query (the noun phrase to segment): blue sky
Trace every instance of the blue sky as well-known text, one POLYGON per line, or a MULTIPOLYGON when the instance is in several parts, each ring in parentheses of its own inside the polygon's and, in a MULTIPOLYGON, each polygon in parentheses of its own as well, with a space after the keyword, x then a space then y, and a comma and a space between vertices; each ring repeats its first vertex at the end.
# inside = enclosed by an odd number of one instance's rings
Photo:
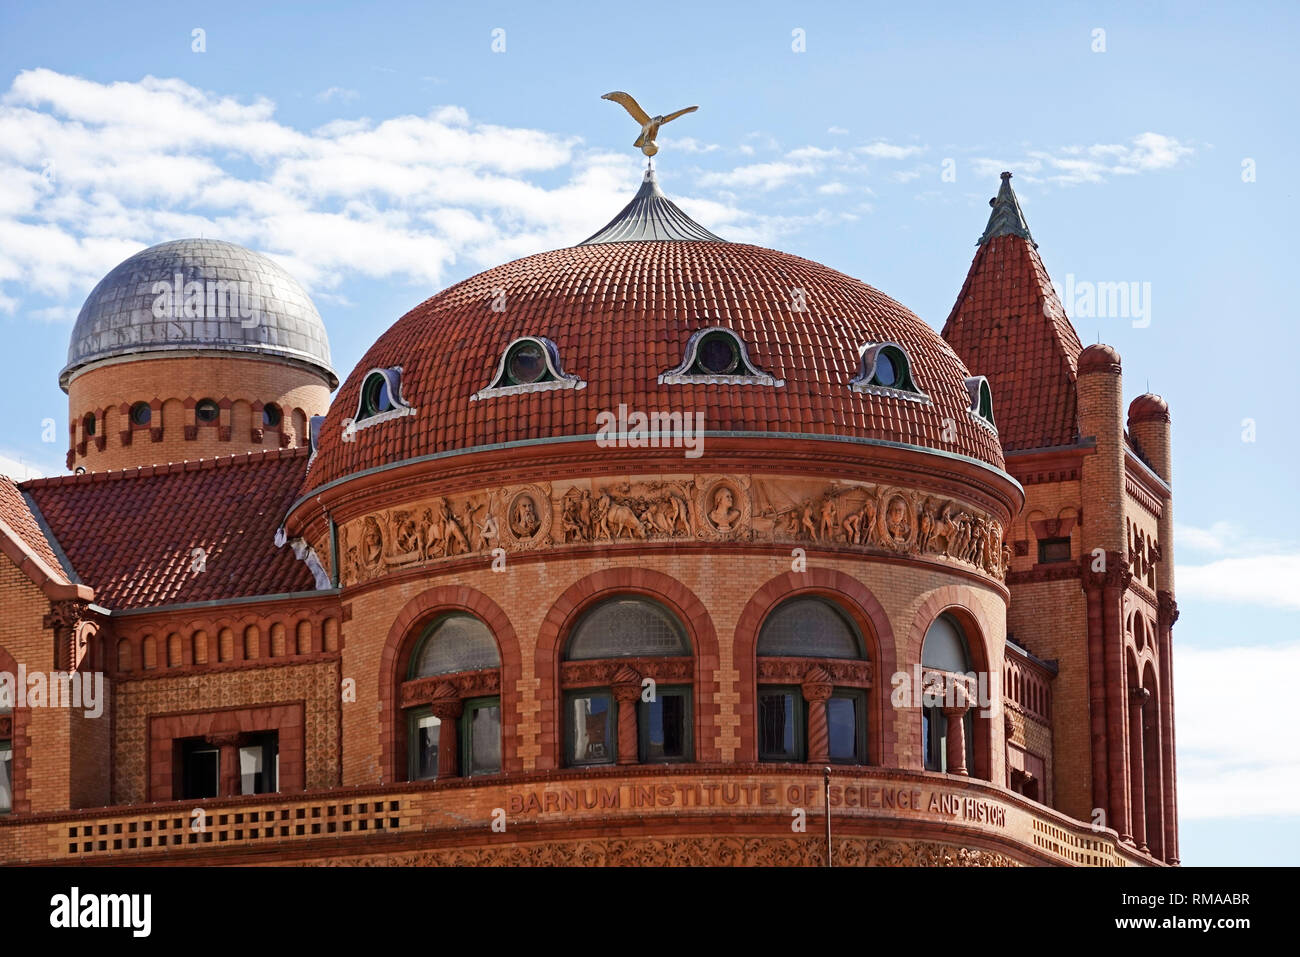
POLYGON ((1131 282, 1147 292, 1148 316, 1083 315, 1065 303, 1084 342, 1108 341, 1123 353, 1128 398, 1151 388, 1173 407, 1180 622, 1175 629, 1182 850, 1185 864, 1300 862, 1300 759, 1273 675, 1300 671, 1297 431, 1294 400, 1297 139, 1294 5, 1094 4, 729 4, 316 4, 272 13, 259 3, 98 5, 49 2, 0 8, 0 388, 9 423, 0 438, 0 471, 59 473, 66 436, 66 399, 56 384, 75 312, 100 276, 142 246, 199 233, 271 253, 309 288, 329 328, 336 367, 344 375, 382 330, 437 289, 511 257, 575 243, 608 221, 638 185, 634 124, 600 93, 624 88, 655 114, 698 103, 700 110, 663 128, 657 164, 664 189, 714 232, 817 259, 877 286, 940 328, 966 273, 1002 169, 1009 169, 1043 259, 1055 282, 1131 282), (55 419, 54 442, 42 441, 44 420, 55 419), (194 52, 193 30, 204 30, 205 51, 194 52), (504 30, 504 52, 492 51, 495 30, 504 30))

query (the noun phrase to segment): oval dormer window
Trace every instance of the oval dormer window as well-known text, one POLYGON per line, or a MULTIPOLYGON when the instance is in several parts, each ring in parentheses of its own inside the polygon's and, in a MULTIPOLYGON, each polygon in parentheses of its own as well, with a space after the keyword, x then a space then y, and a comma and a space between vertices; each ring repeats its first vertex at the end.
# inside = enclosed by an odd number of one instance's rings
POLYGON ((784 382, 760 370, 750 358, 746 344, 731 330, 721 327, 711 327, 694 332, 687 342, 681 364, 660 374, 658 380, 660 384, 695 384, 784 386, 784 382))
POLYGON ((972 416, 983 425, 996 431, 996 423, 994 418, 992 406, 991 391, 987 378, 983 376, 973 376, 965 379, 965 384, 970 396, 970 405, 969 410, 972 416))
POLYGON ((850 386, 856 391, 918 401, 928 401, 928 397, 917 387, 912 376, 910 360, 906 352, 900 345, 891 342, 867 343, 860 350, 860 363, 858 373, 850 382, 850 386))
POLYGON ((565 372, 561 366, 558 347, 551 340, 538 336, 525 336, 514 340, 507 345, 499 360, 489 385, 473 395, 472 400, 486 399, 494 396, 566 389, 583 389, 587 384, 577 376, 565 372))
POLYGON ((359 397, 356 415, 345 431, 352 431, 402 416, 413 414, 415 410, 404 401, 402 394, 401 367, 371 369, 364 377, 359 397))

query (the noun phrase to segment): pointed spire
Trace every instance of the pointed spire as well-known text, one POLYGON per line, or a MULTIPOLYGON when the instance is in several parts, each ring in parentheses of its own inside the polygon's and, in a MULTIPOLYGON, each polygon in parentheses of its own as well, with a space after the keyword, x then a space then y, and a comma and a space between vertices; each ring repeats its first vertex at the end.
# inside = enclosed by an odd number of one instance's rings
POLYGON ((653 163, 649 162, 641 187, 628 205, 602 229, 578 245, 588 245, 621 242, 676 240, 726 242, 719 237, 693 221, 664 194, 657 183, 653 163))
POLYGON ((992 211, 984 232, 977 244, 981 245, 998 236, 1007 235, 1019 236, 1034 243, 1017 198, 1010 184, 1012 173, 1005 171, 1001 173, 1001 185, 996 197, 990 200, 992 211))

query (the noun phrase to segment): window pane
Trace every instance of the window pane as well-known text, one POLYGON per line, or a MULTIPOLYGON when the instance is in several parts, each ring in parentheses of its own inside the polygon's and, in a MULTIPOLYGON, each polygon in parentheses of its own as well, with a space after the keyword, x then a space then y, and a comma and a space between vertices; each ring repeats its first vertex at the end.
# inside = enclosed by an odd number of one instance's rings
POLYGON ((614 763, 616 746, 613 736, 612 713, 612 699, 608 693, 591 693, 572 697, 569 702, 570 742, 570 764, 583 764, 614 763))
POLYGON ((761 757, 793 760, 795 756, 795 730, 794 695, 790 692, 766 692, 759 695, 759 752, 761 757))
POLYGON ((566 660, 585 660, 616 657, 649 656, 689 656, 691 652, 684 630, 675 617, 666 609, 652 601, 636 598, 622 598, 605 601, 587 613, 575 628, 567 646, 566 660))
POLYGON ((239 748, 240 786, 240 794, 274 793, 277 789, 278 761, 277 735, 273 733, 259 735, 247 744, 239 748))
POLYGON ((456 614, 444 617, 432 625, 416 653, 411 671, 411 678, 500 667, 500 659, 495 639, 485 624, 473 616, 456 614))
POLYGON ((689 719, 686 694, 682 692, 665 692, 661 691, 652 702, 642 702, 643 737, 645 742, 642 760, 647 762, 687 758, 688 725, 689 719))
POLYGON ((856 633, 845 617, 828 603, 817 599, 797 599, 785 603, 769 616, 763 627, 758 641, 757 654, 763 656, 818 657, 853 659, 860 659, 862 654, 856 633))
POLYGON ((923 643, 922 660, 923 667, 962 674, 972 671, 970 657, 965 637, 955 621, 946 615, 941 615, 929 626, 923 643))
POLYGON ((470 748, 466 763, 468 773, 485 772, 498 772, 501 767, 501 719, 499 703, 474 707, 471 712, 470 737, 470 748))
POLYGON ((858 720, 858 699, 847 696, 834 696, 827 701, 827 716, 829 735, 829 756, 831 760, 854 762, 859 761, 858 720))
POLYGON ((11 768, 12 750, 4 747, 0 752, 0 812, 9 812, 12 808, 12 777, 11 768))
POLYGON ((927 770, 946 771, 947 760, 946 749, 946 738, 947 720, 939 707, 924 708, 923 717, 923 748, 925 756, 925 766, 927 770))
POLYGON ((216 797, 219 793, 219 751, 199 740, 188 742, 182 747, 183 777, 184 799, 198 799, 216 797))
POLYGON ((413 756, 412 777, 418 780, 436 778, 438 765, 438 750, 441 720, 434 715, 426 714, 415 719, 412 738, 413 756))

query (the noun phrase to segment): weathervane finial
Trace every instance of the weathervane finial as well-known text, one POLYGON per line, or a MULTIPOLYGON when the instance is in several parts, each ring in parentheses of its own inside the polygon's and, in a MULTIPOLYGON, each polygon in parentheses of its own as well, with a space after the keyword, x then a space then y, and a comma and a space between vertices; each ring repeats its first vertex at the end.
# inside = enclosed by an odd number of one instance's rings
POLYGON ((699 106, 691 106, 666 115, 649 116, 629 93, 618 91, 605 94, 602 98, 616 102, 623 106, 627 111, 641 126, 641 134, 633 145, 638 148, 648 157, 652 157, 659 151, 655 139, 661 126, 680 116, 697 110, 699 106))

